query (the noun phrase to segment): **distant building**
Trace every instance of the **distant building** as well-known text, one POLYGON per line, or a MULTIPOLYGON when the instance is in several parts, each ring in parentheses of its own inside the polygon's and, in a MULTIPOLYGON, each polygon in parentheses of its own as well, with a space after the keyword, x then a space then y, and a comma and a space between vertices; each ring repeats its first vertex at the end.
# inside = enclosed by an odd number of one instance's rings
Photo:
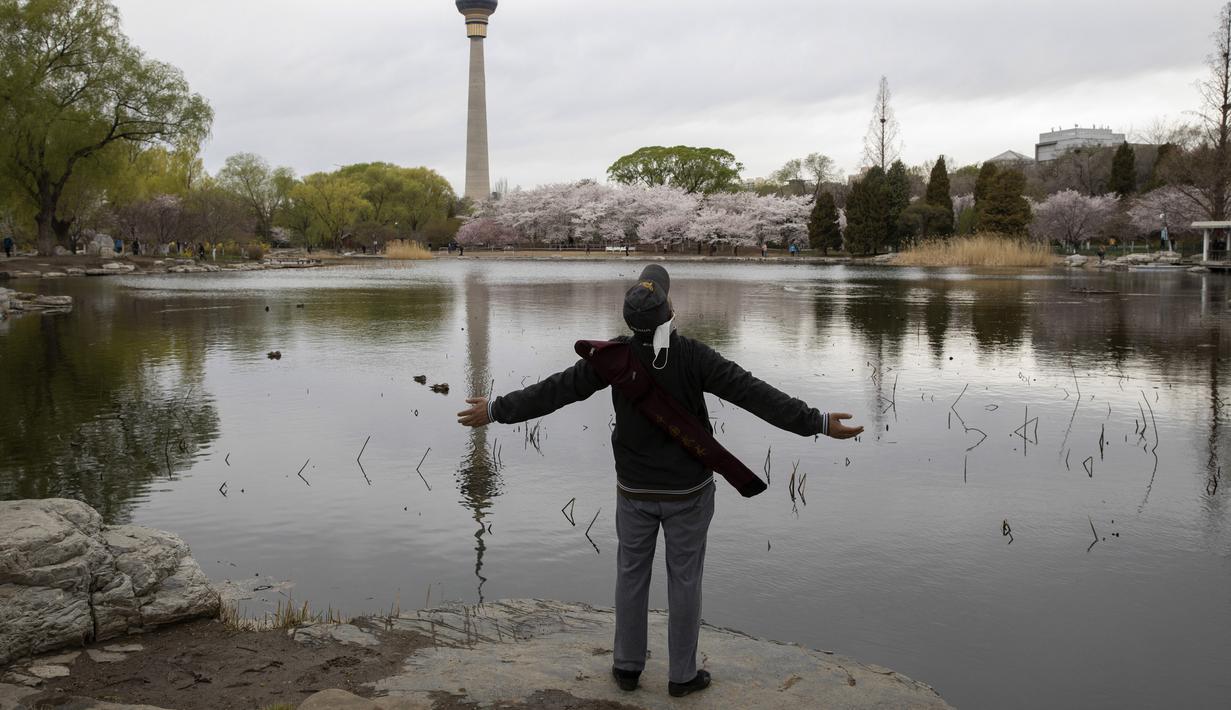
POLYGON ((1033 158, 1010 149, 987 160, 986 162, 998 164, 1004 166, 1018 167, 1035 162, 1033 158))
POLYGON ((1084 128, 1074 126, 1074 128, 1055 130, 1040 134, 1039 141, 1035 147, 1035 160, 1039 162, 1054 160, 1069 151, 1084 147, 1115 147, 1127 141, 1124 134, 1112 132, 1109 128, 1094 127, 1084 128))

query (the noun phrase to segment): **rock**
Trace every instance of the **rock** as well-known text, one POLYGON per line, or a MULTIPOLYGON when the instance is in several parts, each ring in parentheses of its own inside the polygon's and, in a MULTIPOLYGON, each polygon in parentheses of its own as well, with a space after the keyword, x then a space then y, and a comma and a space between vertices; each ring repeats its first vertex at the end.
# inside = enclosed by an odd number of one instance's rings
POLYGON ((368 700, 339 689, 321 690, 310 696, 299 706, 299 710, 430 710, 432 703, 429 699, 420 700, 411 698, 382 697, 368 700))
POLYGON ((71 254, 70 250, 58 245, 54 247, 53 252, 55 256, 66 256, 71 254))
POLYGON ((67 276, 67 274, 62 272, 46 272, 42 274, 42 278, 48 278, 52 279, 57 278, 63 278, 67 276))
POLYGON ((36 665, 28 667, 27 671, 29 674, 44 680, 48 680, 62 677, 66 677, 70 674, 68 667, 61 665, 36 665))
POLYGON ((144 645, 133 643, 131 644, 117 644, 105 646, 103 650, 108 652, 117 653, 132 653, 139 652, 144 650, 144 645))
POLYGON ((1203 266, 1199 265, 1188 267, 1187 272, 1190 273, 1199 274, 1208 273, 1209 269, 1203 266))
POLYGON ((1073 254, 1065 257, 1066 265, 1071 268, 1080 268, 1085 266, 1090 260, 1090 258, 1086 256, 1078 254, 1073 254))
POLYGON ((1155 259, 1154 255, 1146 253, 1131 253, 1120 257, 1115 260, 1115 263, 1121 264, 1134 265, 1153 263, 1155 259))
POLYGON ((0 683, 0 710, 25 710, 28 706, 21 701, 25 698, 38 693, 39 691, 23 685, 13 685, 5 683, 0 683))
POLYGON ((320 645, 335 641, 341 643, 366 647, 376 646, 381 643, 374 635, 351 624, 316 623, 298 627, 289 631, 288 635, 296 642, 307 645, 320 645))
POLYGON ((1154 252, 1154 261, 1158 263, 1173 264, 1179 264, 1183 256, 1176 251, 1164 251, 1154 252))
MULTIPOLYGON (((45 682, 41 679, 20 671, 11 671, 0 677, 0 682, 7 684, 14 684, 31 688, 35 688, 40 686, 45 682)), ((4 707, 0 704, 0 708, 4 707)))
POLYGON ((41 657, 35 660, 38 664, 71 665, 80 655, 82 651, 73 651, 73 652, 41 657))
POLYGON ((90 648, 86 652, 90 659, 97 663, 113 663, 125 660, 128 656, 122 653, 113 653, 98 649, 90 648))
POLYGON ((94 640, 102 640, 188 618, 218 614, 219 598, 182 540, 173 534, 136 526, 104 526, 98 513, 81 502, 63 499, 0 501, 0 666, 19 657, 94 640))
POLYGON ((85 276, 85 270, 81 268, 75 267, 70 267, 65 269, 66 275, 72 277, 85 276))
POLYGON ((42 295, 35 298, 33 302, 35 306, 46 307, 72 307, 73 301, 72 296, 62 295, 42 295))
POLYGON ((105 276, 114 274, 115 272, 106 269, 100 268, 88 268, 84 270, 86 276, 105 276))
MULTIPOLYGON (((657 610, 649 614, 650 658, 641 679, 642 689, 634 697, 622 691, 609 679, 614 612, 581 604, 539 600, 508 600, 471 607, 455 605, 391 619, 395 629, 413 630, 433 639, 433 646, 415 652, 397 675, 375 682, 375 691, 395 697, 425 698, 435 690, 465 688, 466 700, 481 707, 519 701, 542 689, 558 689, 579 698, 600 701, 635 703, 635 707, 664 710, 683 706, 667 695, 666 613, 657 610)), ((942 710, 951 708, 931 687, 890 670, 823 651, 754 638, 736 631, 702 624, 699 649, 716 682, 700 696, 700 707, 770 710, 908 708, 919 710, 942 710)))

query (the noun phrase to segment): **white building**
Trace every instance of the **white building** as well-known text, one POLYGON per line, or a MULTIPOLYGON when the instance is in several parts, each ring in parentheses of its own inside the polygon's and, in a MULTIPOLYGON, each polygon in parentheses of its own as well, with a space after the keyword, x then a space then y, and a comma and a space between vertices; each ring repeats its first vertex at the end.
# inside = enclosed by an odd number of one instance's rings
POLYGON ((1094 127, 1084 128, 1074 126, 1074 128, 1054 130, 1040 134, 1039 141, 1035 147, 1035 160, 1039 162, 1054 160, 1069 151, 1083 147, 1115 147, 1127 141, 1124 134, 1112 132, 1109 128, 1094 127))

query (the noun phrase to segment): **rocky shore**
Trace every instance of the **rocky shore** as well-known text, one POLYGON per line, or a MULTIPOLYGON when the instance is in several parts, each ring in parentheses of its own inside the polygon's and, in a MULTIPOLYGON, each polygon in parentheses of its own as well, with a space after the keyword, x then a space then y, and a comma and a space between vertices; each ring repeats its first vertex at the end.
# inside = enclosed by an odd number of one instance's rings
POLYGON ((57 295, 39 295, 0 287, 0 320, 4 320, 13 314, 32 312, 57 313, 71 311, 73 303, 71 296, 57 295))
POLYGON ((103 259, 82 256, 78 257, 55 257, 44 259, 37 257, 22 258, 0 263, 0 280, 17 279, 54 279, 76 277, 94 277, 132 274, 189 273, 207 273, 319 267, 324 265, 323 260, 304 257, 272 257, 259 261, 225 262, 220 264, 186 258, 133 258, 103 259))
POLYGON ((1199 264, 1184 264, 1182 255, 1173 251, 1157 251, 1150 253, 1131 253, 1112 259, 1106 259, 1101 261, 1097 258, 1079 254, 1069 255, 1063 259, 1066 267, 1078 269, 1128 270, 1135 268, 1185 269, 1192 273, 1205 273, 1210 270, 1199 264))
POLYGON ((229 708, 460 710, 488 707, 504 710, 656 710, 686 706, 781 710, 823 708, 949 709, 933 688, 889 669, 802 646, 754 638, 743 633, 705 624, 700 639, 704 666, 714 674, 714 684, 703 693, 681 701, 666 693, 666 612, 650 615, 651 656, 638 691, 621 692, 610 679, 614 611, 583 604, 537 599, 503 601, 476 605, 452 604, 432 609, 332 624, 317 620, 279 629, 251 630, 218 621, 221 599, 178 536, 132 525, 106 526, 92 508, 68 499, 0 501, 0 710, 71 708, 75 710, 211 710, 229 708))

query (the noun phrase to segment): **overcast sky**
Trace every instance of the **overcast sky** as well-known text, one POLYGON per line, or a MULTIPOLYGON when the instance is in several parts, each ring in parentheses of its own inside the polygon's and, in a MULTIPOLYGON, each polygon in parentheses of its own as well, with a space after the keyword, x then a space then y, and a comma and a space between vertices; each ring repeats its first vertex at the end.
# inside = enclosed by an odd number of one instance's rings
MULTIPOLYGON (((1181 118, 1198 103, 1194 83, 1203 74, 1219 3, 1190 0, 1016 0, 833 0, 611 0, 501 0, 486 45, 491 175, 524 187, 585 178, 603 179, 611 161, 643 145, 700 145, 729 149, 745 166, 744 177, 764 176, 789 159, 820 151, 849 173, 858 167, 879 77, 888 75, 908 165, 944 154, 966 165, 1010 149, 1031 155, 1039 132, 1053 127, 1098 124, 1132 134, 1160 117, 1181 118)), ((248 150, 303 174, 351 163, 377 160, 435 168, 462 191, 464 174, 468 49, 463 20, 449 0, 117 0, 126 33, 152 57, 180 66, 194 90, 207 97, 216 112, 212 138, 205 148, 205 166, 213 173, 231 153, 248 150)))

